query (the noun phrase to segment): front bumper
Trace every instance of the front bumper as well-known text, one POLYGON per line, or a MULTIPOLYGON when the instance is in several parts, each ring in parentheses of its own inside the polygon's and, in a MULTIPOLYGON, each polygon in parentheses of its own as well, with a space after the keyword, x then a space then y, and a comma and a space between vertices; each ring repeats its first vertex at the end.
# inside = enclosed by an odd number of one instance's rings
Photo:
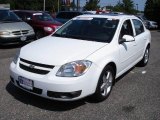
POLYGON ((56 71, 60 68, 56 67, 54 69, 46 75, 40 75, 33 73, 31 73, 21 69, 19 66, 20 65, 16 65, 12 62, 10 66, 10 74, 12 83, 16 86, 26 91, 31 93, 45 98, 57 100, 62 101, 71 101, 80 99, 92 94, 95 92, 99 76, 98 72, 95 72, 96 68, 97 69, 95 65, 91 65, 93 66, 83 75, 79 77, 59 77, 55 76, 56 71), (32 90, 27 89, 21 86, 20 85, 18 79, 19 76, 21 76, 31 80, 34 82, 34 85, 32 90), (94 71, 94 75, 93 73, 94 71))
POLYGON ((24 36, 12 37, 0 37, 0 43, 1 45, 8 44, 13 44, 20 43, 29 42, 35 40, 35 34, 30 35, 26 36, 25 37, 25 40, 22 39, 24 36))

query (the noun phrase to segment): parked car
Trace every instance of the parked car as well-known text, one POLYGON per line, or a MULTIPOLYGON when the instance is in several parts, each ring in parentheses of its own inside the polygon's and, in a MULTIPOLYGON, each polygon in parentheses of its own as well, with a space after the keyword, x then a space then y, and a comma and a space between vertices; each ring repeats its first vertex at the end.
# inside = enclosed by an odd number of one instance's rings
MULTIPOLYGON (((65 23, 69 20, 75 17, 83 14, 83 12, 75 11, 61 11, 57 13, 55 20, 56 20, 62 23, 65 23)), ((85 14, 86 14, 86 13, 85 12, 85 14)))
POLYGON ((157 29, 158 27, 158 23, 154 21, 149 21, 149 29, 157 29))
POLYGON ((1 45, 8 44, 18 43, 25 42, 33 41, 35 38, 35 34, 33 28, 31 26, 24 22, 17 16, 11 11, 7 9, 0 9, 0 43, 1 45))
POLYGON ((143 15, 136 15, 138 18, 142 20, 146 28, 149 29, 150 23, 148 19, 147 21, 147 18, 143 15))
POLYGON ((31 43, 23 47, 17 53, 13 61, 10 66, 10 74, 12 83, 16 86, 26 91, 45 98, 58 100, 63 101, 71 101, 83 98, 87 96, 93 95, 96 101, 100 101, 105 100, 109 95, 115 82, 115 79, 119 77, 138 63, 141 67, 147 65, 149 58, 149 54, 151 42, 151 36, 150 31, 145 28, 142 21, 136 17, 131 15, 82 15, 74 18, 65 24, 55 32, 51 35, 40 40, 31 43))
POLYGON ((22 10, 15 10, 14 12, 24 21, 31 25, 33 27, 36 34, 36 38, 38 39, 51 34, 59 27, 63 24, 53 19, 50 15, 45 12, 40 11, 36 11, 22 10))

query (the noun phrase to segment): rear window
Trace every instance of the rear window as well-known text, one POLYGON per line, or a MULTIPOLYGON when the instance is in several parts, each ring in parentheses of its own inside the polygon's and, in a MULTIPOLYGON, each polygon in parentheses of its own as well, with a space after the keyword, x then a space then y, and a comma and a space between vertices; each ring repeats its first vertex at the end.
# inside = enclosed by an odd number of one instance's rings
POLYGON ((67 19, 71 19, 79 15, 82 15, 82 13, 78 12, 62 12, 58 13, 56 17, 58 18, 67 19))
POLYGON ((45 13, 34 13, 33 15, 36 17, 34 18, 40 21, 53 21, 53 19, 49 14, 45 13))
POLYGON ((138 19, 133 19, 134 28, 135 28, 136 35, 138 35, 144 32, 144 27, 141 21, 137 20, 138 19))

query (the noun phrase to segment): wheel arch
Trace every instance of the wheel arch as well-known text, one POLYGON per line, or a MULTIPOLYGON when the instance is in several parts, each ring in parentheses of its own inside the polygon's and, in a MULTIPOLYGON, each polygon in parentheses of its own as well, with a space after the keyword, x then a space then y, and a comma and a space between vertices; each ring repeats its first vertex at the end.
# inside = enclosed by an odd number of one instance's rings
POLYGON ((148 43, 146 48, 149 47, 150 49, 150 43, 148 43))
POLYGON ((99 79, 101 75, 104 70, 105 70, 106 66, 108 66, 108 65, 112 67, 114 71, 113 70, 114 74, 114 78, 115 76, 114 80, 113 85, 115 84, 115 80, 117 72, 117 67, 115 63, 116 62, 110 61, 112 62, 109 62, 106 64, 104 66, 99 77, 99 79))

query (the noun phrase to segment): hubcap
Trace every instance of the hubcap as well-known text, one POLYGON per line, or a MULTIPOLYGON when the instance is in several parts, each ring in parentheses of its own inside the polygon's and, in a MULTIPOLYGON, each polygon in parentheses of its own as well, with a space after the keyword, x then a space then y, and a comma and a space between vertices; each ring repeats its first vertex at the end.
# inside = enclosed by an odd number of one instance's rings
POLYGON ((150 50, 146 49, 144 57, 144 63, 147 63, 149 58, 149 51, 150 50))
POLYGON ((107 96, 108 94, 111 90, 113 80, 113 76, 111 71, 106 71, 106 72, 103 76, 103 82, 100 88, 101 90, 101 95, 103 96, 107 96))

